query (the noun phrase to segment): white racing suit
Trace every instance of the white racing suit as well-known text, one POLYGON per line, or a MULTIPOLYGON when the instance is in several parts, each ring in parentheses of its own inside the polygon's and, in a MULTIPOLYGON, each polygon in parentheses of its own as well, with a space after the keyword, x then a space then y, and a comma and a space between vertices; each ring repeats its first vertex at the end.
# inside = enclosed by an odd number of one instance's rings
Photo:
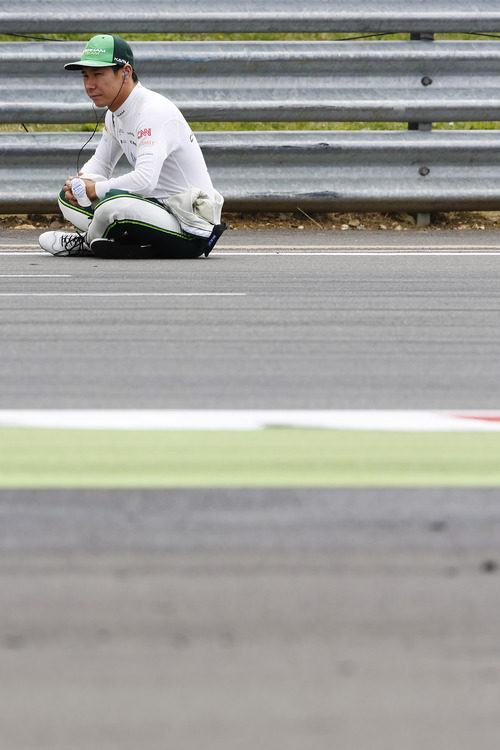
POLYGON ((88 209, 67 202, 62 191, 59 196, 59 205, 64 217, 85 234, 88 245, 95 239, 113 239, 126 244, 152 244, 165 248, 165 254, 193 256, 201 255, 214 226, 220 223, 223 198, 213 187, 202 152, 188 124, 177 107, 164 97, 138 83, 122 106, 115 113, 107 112, 104 132, 94 155, 81 169, 81 176, 95 181, 97 198, 88 209), (134 169, 118 177, 111 176, 122 153, 134 169))

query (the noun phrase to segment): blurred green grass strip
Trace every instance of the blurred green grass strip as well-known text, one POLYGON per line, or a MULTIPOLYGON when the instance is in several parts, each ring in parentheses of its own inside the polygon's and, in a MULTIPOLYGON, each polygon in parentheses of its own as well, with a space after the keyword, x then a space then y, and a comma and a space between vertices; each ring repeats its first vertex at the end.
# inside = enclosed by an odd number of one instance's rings
POLYGON ((245 432, 171 431, 104 431, 0 428, 0 488, 39 487, 231 487, 437 486, 500 486, 500 433, 419 433, 373 432, 278 428, 245 432))

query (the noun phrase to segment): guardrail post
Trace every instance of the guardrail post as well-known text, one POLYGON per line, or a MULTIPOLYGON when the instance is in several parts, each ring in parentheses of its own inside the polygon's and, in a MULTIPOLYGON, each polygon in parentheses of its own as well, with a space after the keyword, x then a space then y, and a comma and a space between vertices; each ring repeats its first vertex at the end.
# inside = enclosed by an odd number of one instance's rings
MULTIPOLYGON (((434 41, 434 32, 410 32, 410 40, 415 41, 430 42, 434 41)), ((408 130, 428 131, 432 131, 432 122, 408 122, 408 130)), ((431 217, 430 213, 417 213, 417 226, 429 226, 430 224, 431 217)), ((419 169, 420 176, 424 178, 429 174, 430 170, 426 165, 421 165, 419 169)), ((426 75, 422 77, 421 82, 422 86, 427 86, 432 85, 432 78, 426 75)))

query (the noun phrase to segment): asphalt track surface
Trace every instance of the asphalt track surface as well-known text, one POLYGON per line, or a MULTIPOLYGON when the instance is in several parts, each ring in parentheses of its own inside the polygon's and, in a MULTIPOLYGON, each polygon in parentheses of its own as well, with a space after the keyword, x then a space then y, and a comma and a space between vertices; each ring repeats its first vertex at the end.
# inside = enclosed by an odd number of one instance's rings
POLYGON ((498 406, 498 368, 500 360, 498 285, 497 233, 479 233, 478 248, 485 247, 484 255, 468 254, 474 234, 461 232, 444 237, 436 232, 404 234, 408 252, 401 252, 394 235, 385 243, 378 233, 325 233, 301 233, 280 233, 278 240, 244 233, 224 234, 217 255, 193 261, 116 261, 29 255, 22 250, 36 247, 36 234, 3 236, 0 249, 18 246, 20 255, 3 255, 0 300, 2 358, 0 362, 0 408, 493 408, 498 406), (414 254, 420 244, 424 253, 439 251, 445 254, 414 254))
MULTIPOLYGON (((499 495, 498 489, 426 489, 232 490, 5 490, 0 493, 0 728, 2 750, 129 750, 268 749, 443 750, 497 750, 500 724, 498 705, 500 670, 498 577, 499 495)), ((226 233, 213 257, 196 261, 122 262, 51 258, 37 254, 34 233, 1 234, 0 408, 498 408, 500 240, 495 233, 226 233)))

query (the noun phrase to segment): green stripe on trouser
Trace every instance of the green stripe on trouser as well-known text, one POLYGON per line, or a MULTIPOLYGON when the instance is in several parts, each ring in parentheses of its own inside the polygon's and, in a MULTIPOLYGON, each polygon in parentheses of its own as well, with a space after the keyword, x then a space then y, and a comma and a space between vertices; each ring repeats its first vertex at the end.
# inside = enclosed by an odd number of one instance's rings
POLYGON ((113 239, 124 244, 139 245, 151 245, 166 257, 197 257, 203 254, 206 246, 206 239, 186 235, 181 229, 178 221, 163 205, 154 200, 131 194, 125 191, 112 190, 92 209, 76 207, 66 201, 63 190, 59 196, 59 206, 65 218, 81 230, 87 232, 87 240, 89 244, 95 239, 113 239))
POLYGON ((58 198, 58 204, 61 212, 65 218, 79 230, 85 232, 88 230, 89 225, 93 218, 93 209, 90 207, 82 207, 68 202, 65 197, 64 189, 60 191, 58 198))

